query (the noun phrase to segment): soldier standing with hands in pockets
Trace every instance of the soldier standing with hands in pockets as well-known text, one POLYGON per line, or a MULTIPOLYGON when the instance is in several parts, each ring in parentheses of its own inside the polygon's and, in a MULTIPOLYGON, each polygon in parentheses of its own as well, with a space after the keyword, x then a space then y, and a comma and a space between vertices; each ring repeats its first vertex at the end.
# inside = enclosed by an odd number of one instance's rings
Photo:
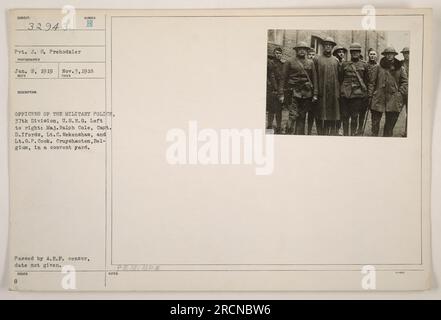
POLYGON ((382 53, 383 57, 380 61, 379 67, 375 71, 369 85, 369 91, 368 95, 372 97, 372 103, 371 107, 372 117, 372 135, 378 137, 380 122, 384 112, 385 115, 385 122, 383 136, 388 137, 393 136, 393 131, 399 115, 403 107, 403 99, 407 96, 408 88, 408 78, 405 68, 399 60, 394 57, 399 53, 392 47, 386 47, 382 53))

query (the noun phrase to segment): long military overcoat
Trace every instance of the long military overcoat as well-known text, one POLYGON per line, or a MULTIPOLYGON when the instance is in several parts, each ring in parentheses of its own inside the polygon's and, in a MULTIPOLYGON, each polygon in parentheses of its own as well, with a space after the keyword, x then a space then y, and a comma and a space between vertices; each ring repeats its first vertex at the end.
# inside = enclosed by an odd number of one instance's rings
POLYGON ((408 90, 408 78, 404 67, 399 60, 395 59, 391 63, 387 61, 385 57, 380 60, 379 68, 377 67, 369 85, 369 95, 372 96, 372 100, 371 109, 380 112, 401 112, 403 105, 403 100, 407 94, 408 90))

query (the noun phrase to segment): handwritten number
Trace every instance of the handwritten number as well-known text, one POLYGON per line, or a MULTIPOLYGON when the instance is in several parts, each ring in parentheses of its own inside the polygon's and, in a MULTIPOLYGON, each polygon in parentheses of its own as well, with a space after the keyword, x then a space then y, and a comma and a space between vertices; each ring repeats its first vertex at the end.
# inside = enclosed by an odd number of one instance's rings
POLYGON ((49 22, 45 23, 43 27, 42 23, 36 23, 30 22, 28 25, 27 30, 30 31, 38 31, 36 30, 43 31, 57 31, 59 28, 59 23, 53 24, 49 22))

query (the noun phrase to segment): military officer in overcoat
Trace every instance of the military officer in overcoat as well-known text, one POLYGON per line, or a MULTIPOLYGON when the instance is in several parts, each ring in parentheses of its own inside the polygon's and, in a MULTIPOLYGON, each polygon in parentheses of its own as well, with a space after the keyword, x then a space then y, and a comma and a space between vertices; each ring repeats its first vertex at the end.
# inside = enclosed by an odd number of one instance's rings
POLYGON ((318 119, 317 123, 318 133, 322 135, 336 135, 336 125, 338 120, 340 120, 340 103, 339 105, 340 89, 339 80, 340 64, 338 59, 332 55, 332 50, 336 45, 336 43, 332 37, 326 37, 323 41, 323 54, 315 57, 314 62, 317 71, 318 87, 318 116, 317 114, 318 119))
POLYGON ((382 53, 383 57, 380 61, 379 65, 369 84, 368 95, 372 97, 371 111, 372 127, 372 136, 378 136, 380 122, 384 112, 385 115, 385 123, 383 135, 385 137, 393 136, 393 131, 399 115, 403 107, 403 100, 408 91, 408 77, 405 68, 402 64, 395 56, 399 53, 391 46, 385 48, 382 53))

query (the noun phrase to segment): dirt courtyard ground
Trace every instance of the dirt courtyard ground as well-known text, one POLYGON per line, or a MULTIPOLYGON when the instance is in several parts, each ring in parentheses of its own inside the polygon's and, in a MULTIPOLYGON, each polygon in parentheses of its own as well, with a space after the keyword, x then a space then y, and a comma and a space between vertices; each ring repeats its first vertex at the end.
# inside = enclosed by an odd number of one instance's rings
MULTIPOLYGON (((402 137, 402 133, 403 135, 405 131, 406 115, 406 111, 404 107, 400 114, 394 129, 393 134, 394 137, 402 137)), ((371 114, 369 111, 368 118, 363 136, 371 136, 371 114)), ((282 126, 283 130, 287 127, 288 117, 288 111, 283 109, 282 116, 282 126)), ((380 125, 380 129, 379 136, 383 135, 384 124, 385 122, 385 118, 384 113, 380 125)), ((316 125, 314 124, 312 128, 312 135, 317 135, 316 125)), ((343 130, 341 127, 338 135, 343 136, 343 130)), ((274 120, 273 124, 273 128, 275 128, 276 124, 274 120)), ((306 122, 305 133, 307 129, 307 120, 306 122)))

